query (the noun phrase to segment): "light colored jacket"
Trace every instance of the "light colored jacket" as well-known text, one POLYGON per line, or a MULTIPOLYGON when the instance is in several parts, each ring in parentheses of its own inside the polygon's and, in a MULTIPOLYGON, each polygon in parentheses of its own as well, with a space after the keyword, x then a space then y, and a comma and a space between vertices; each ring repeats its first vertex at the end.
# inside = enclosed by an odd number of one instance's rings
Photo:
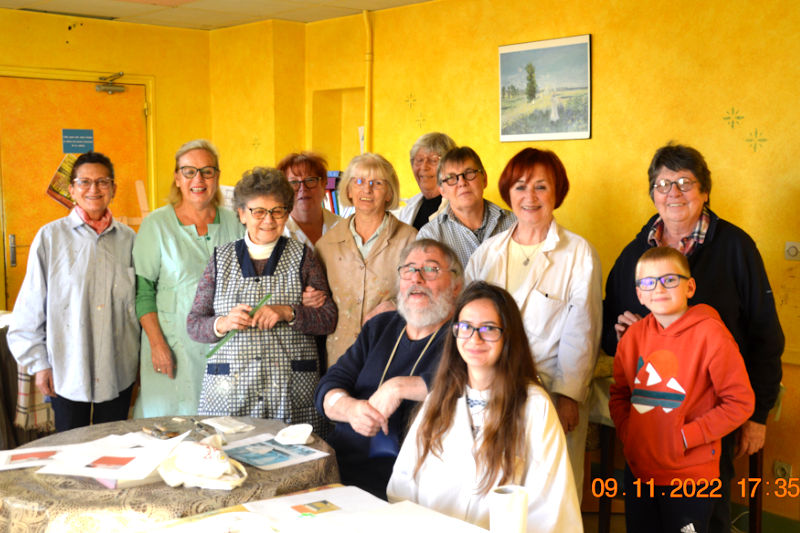
MULTIPOLYGON (((539 375, 548 391, 567 396, 579 402, 585 401, 597 356, 602 324, 602 308, 601 267, 596 251, 585 239, 561 227, 553 220, 540 250, 533 256, 526 282, 512 294, 520 309, 539 375)), ((466 281, 483 280, 507 287, 508 245, 516 225, 484 242, 473 254, 465 271, 466 281), (487 279, 491 272, 500 272, 500 279, 487 279)))
MULTIPOLYGON (((283 236, 294 239, 302 243, 307 245, 313 249, 314 245, 302 230, 295 220, 290 215, 284 227, 283 236)), ((340 221, 344 219, 325 208, 322 209, 323 219, 322 234, 324 234, 340 221)))
MULTIPOLYGON (((474 453, 481 443, 481 434, 474 440, 466 401, 464 397, 458 400, 452 426, 443 437, 440 458, 429 452, 416 477, 414 474, 418 456, 417 436, 423 413, 429 406, 428 400, 412 425, 404 441, 387 488, 389 502, 409 500, 448 515, 489 529, 489 496, 477 493, 481 475, 477 468, 474 453)), ((528 390, 525 418, 527 450, 524 473, 521 479, 513 480, 527 489, 528 495, 527 531, 541 533, 580 530, 581 518, 577 495, 563 434, 556 411, 547 394, 541 387, 531 385, 528 390)))
MULTIPOLYGON (((412 225, 416 217, 424 197, 422 193, 418 193, 407 200, 405 206, 400 207, 390 212, 397 218, 405 224, 412 225)), ((431 215, 428 220, 431 220, 437 216, 445 210, 448 204, 448 200, 443 197, 438 210, 431 215)))
POLYGON ((19 364, 31 375, 48 368, 52 369, 55 392, 66 399, 79 402, 103 402, 115 399, 137 379, 140 327, 135 312, 135 278, 131 255, 135 234, 132 229, 115 220, 99 235, 73 210, 68 216, 47 224, 38 231, 31 245, 25 278, 16 301, 7 336, 9 348, 19 364))
POLYGON ((366 315, 382 302, 393 299, 396 294, 398 264, 400 253, 404 247, 415 240, 417 231, 412 227, 399 221, 388 212, 389 221, 373 245, 366 259, 363 259, 350 230, 350 221, 355 215, 337 224, 318 240, 316 245, 317 255, 325 267, 330 288, 338 310, 338 320, 336 329, 327 339, 328 368, 355 342, 366 315))

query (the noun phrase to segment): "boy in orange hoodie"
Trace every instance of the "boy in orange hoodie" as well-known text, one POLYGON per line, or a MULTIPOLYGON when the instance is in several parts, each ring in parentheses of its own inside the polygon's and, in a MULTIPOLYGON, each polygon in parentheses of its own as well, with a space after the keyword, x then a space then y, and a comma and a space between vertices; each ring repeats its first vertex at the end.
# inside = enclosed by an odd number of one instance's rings
POLYGON ((719 469, 720 440, 747 420, 754 410, 754 396, 738 346, 714 309, 704 303, 689 307, 688 302, 695 290, 695 281, 690 275, 688 261, 679 251, 668 247, 656 247, 645 252, 638 261, 636 269, 637 297, 652 313, 629 327, 620 340, 614 362, 615 384, 611 386, 609 408, 621 441, 627 463, 624 488, 627 532, 699 533, 707 531, 714 498, 722 497, 719 469))

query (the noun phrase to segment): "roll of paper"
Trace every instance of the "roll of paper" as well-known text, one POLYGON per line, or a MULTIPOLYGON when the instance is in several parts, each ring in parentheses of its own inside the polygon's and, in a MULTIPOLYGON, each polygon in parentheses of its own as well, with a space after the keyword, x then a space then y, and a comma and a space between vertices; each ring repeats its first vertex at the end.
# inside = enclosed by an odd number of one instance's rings
POLYGON ((525 533, 527 529, 527 519, 528 497, 526 489, 518 485, 503 485, 492 490, 490 494, 490 533, 525 533))

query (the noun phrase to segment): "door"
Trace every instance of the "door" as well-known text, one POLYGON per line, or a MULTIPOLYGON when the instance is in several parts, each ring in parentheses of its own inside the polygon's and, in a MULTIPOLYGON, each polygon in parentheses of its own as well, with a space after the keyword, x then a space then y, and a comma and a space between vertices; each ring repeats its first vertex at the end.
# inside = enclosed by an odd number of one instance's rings
POLYGON ((145 103, 145 87, 141 85, 125 85, 125 92, 111 94, 96 91, 94 82, 33 79, 0 76, 0 97, 3 103, 0 113, 0 184, 2 188, 2 201, 5 284, 5 309, 11 310, 24 277, 30 245, 38 229, 46 223, 67 215, 70 210, 47 195, 47 189, 63 158, 62 129, 92 130, 94 150, 108 155, 114 166, 117 192, 109 207, 115 216, 139 217, 140 211, 134 184, 136 179, 146 181, 147 157, 145 103), (16 260, 13 266, 9 241, 12 236, 16 244, 16 260))

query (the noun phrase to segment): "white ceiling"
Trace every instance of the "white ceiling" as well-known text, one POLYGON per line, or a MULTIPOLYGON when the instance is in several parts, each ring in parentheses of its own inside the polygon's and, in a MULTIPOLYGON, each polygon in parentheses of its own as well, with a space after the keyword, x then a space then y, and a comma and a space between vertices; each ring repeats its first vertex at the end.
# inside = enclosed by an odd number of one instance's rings
POLYGON ((309 22, 358 14, 365 10, 372 11, 419 3, 425 0, 0 0, 0 8, 31 10, 59 14, 100 18, 110 20, 142 24, 209 30, 272 19, 301 22, 309 22))

